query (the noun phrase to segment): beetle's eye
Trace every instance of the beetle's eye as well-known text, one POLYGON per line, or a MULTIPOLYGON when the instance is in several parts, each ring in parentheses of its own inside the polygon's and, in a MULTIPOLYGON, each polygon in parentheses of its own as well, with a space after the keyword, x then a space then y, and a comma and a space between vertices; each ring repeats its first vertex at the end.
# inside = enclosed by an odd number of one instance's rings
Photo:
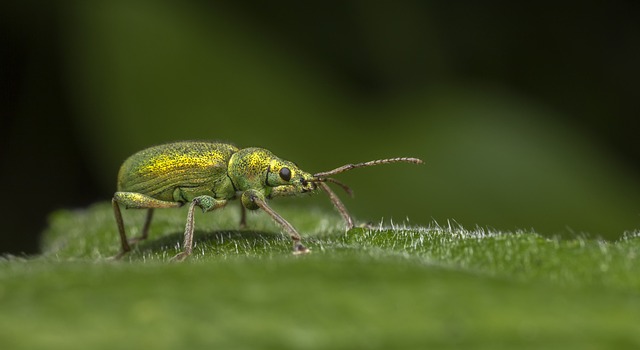
POLYGON ((287 181, 289 181, 291 178, 291 172, 289 168, 285 167, 284 167, 280 169, 279 174, 282 180, 287 181))

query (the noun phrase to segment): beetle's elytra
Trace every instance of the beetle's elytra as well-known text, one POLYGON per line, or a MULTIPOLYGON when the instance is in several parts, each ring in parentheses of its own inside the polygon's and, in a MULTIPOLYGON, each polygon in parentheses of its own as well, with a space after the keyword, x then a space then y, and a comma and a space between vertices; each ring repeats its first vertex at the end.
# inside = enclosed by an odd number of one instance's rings
POLYGON ((205 212, 224 207, 229 200, 240 198, 242 206, 241 226, 245 226, 245 209, 253 210, 262 209, 288 232, 293 242, 294 255, 310 251, 300 242, 300 236, 297 230, 267 204, 267 199, 315 192, 319 189, 327 193, 330 199, 345 220, 347 229, 354 227, 352 218, 338 197, 325 182, 337 183, 349 192, 349 188, 329 176, 355 168, 395 162, 422 163, 421 159, 404 157, 378 160, 356 164, 348 164, 330 171, 312 174, 303 171, 291 162, 280 158, 263 148, 248 148, 240 149, 230 144, 211 142, 186 141, 160 145, 148 148, 132 155, 123 163, 118 174, 117 191, 112 199, 112 203, 121 241, 121 256, 131 250, 130 245, 147 237, 154 208, 174 208, 189 203, 184 239, 184 249, 173 260, 181 260, 190 255, 193 247, 194 213, 196 205, 205 212), (145 223, 140 236, 131 240, 127 239, 120 209, 120 204, 127 208, 148 209, 145 223))

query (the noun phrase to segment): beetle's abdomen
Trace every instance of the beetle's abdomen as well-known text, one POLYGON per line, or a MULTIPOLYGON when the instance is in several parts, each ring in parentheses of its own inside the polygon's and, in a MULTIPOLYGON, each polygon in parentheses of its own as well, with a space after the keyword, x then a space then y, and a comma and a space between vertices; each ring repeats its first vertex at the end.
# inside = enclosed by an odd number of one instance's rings
POLYGON ((179 142, 152 147, 141 151, 128 158, 121 167, 118 176, 118 191, 139 193, 161 200, 174 201, 173 195, 175 188, 194 188, 214 191, 218 190, 229 191, 225 184, 229 182, 227 175, 227 167, 229 159, 238 149, 232 145, 220 143, 196 142, 179 142))

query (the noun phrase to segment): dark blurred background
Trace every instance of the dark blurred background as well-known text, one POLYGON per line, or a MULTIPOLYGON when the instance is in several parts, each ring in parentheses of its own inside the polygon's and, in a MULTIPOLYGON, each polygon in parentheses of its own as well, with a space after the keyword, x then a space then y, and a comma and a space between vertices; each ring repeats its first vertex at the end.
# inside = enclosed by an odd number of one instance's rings
MULTIPOLYGON (((118 1, 8 1, 0 5, 0 78, 2 219, 0 253, 38 253, 38 239, 52 210, 81 207, 112 198, 118 166, 129 155, 149 145, 183 139, 212 139, 230 141, 242 147, 262 146, 314 173, 347 163, 394 156, 412 156, 424 158, 426 166, 390 165, 344 173, 339 178, 353 187, 357 196, 344 202, 362 220, 447 224, 449 218, 469 228, 480 226, 506 230, 531 229, 546 235, 588 235, 613 239, 640 226, 640 144, 637 139, 640 122, 640 14, 638 1, 555 2, 526 4, 504 1, 299 2, 258 2, 158 1, 140 2, 118 1)), ((298 199, 301 205, 329 207, 325 197, 298 199)))

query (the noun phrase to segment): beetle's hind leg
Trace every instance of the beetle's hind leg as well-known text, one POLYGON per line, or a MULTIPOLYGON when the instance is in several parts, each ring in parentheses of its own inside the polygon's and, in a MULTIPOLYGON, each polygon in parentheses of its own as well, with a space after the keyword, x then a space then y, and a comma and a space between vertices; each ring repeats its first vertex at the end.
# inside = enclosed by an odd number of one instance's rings
POLYGON ((120 208, 118 202, 115 197, 112 200, 112 205, 121 241, 121 251, 117 255, 112 258, 118 259, 131 250, 130 246, 127 241, 124 225, 120 208))
POLYGON ((150 224, 153 216, 153 208, 169 208, 181 206, 183 204, 176 202, 170 202, 158 200, 138 193, 126 192, 116 192, 112 200, 112 204, 121 242, 121 251, 113 258, 117 259, 120 258, 131 250, 131 245, 147 238, 150 224), (124 208, 148 209, 141 235, 130 240, 127 239, 123 220, 120 208, 120 203, 126 207, 124 208))
POLYGON ((148 233, 151 221, 153 217, 154 209, 155 208, 149 208, 145 217, 145 221, 140 235, 139 236, 128 239, 128 244, 133 245, 148 238, 148 233))

